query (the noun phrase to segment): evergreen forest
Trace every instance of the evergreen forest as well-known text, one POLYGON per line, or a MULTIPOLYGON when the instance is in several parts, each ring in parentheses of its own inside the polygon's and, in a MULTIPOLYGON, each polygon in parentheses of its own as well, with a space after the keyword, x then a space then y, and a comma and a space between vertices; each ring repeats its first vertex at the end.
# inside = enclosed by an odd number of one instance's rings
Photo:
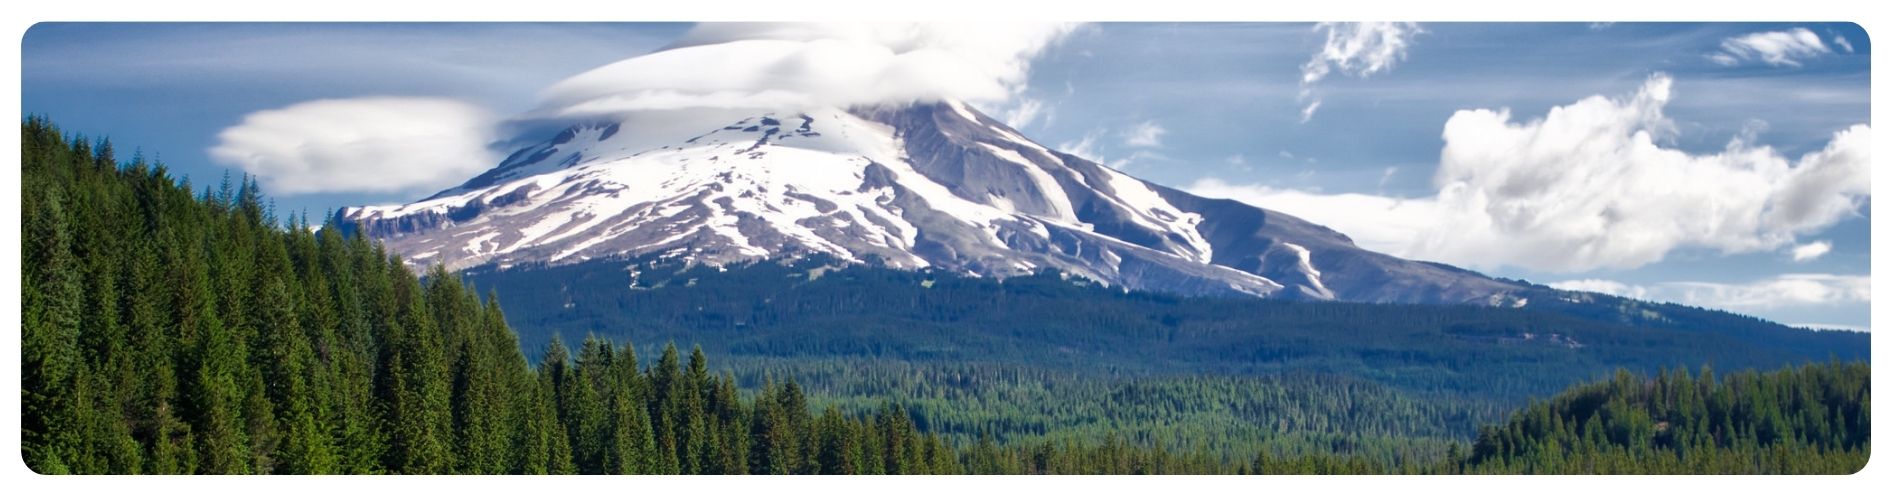
POLYGON ((1818 335, 1674 307, 1506 309, 1181 298, 1113 291, 1050 272, 1003 283, 861 267, 763 263, 714 275, 696 266, 655 267, 627 274, 633 258, 580 271, 528 267, 458 273, 415 266, 340 227, 277 210, 248 177, 198 185, 136 152, 123 159, 109 140, 65 134, 46 117, 29 117, 21 126, 21 454, 41 474, 1112 474, 1853 473, 1870 455, 1870 373, 1863 334, 1818 335))

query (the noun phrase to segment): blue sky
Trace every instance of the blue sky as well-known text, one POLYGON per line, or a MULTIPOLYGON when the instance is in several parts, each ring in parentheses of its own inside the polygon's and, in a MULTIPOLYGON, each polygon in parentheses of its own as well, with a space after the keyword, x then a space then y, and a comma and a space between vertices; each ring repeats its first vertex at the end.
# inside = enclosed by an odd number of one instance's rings
MULTIPOLYGON (((1773 159, 1799 168, 1805 154, 1844 150, 1839 133, 1869 122, 1869 39, 1853 24, 1428 24, 1373 27, 1260 24, 1095 24, 1057 30, 1050 42, 1031 47, 1018 80, 1001 77, 1010 94, 978 103, 1047 145, 1085 155, 1161 184, 1245 200, 1325 222, 1365 243, 1410 256, 1466 264, 1493 275, 1719 307, 1802 325, 1869 326, 1867 189, 1817 182, 1756 199, 1717 198, 1716 191, 1753 189, 1755 175, 1731 170, 1653 184, 1640 170, 1683 161, 1712 161, 1737 166, 1773 159), (1428 222, 1371 208, 1382 204, 1405 214, 1463 213, 1461 197, 1442 191, 1450 173, 1472 187, 1494 183, 1492 203, 1531 213, 1583 214, 1587 209, 1548 208, 1541 200, 1565 189, 1510 195, 1518 172, 1558 172, 1593 164, 1602 190, 1629 190, 1596 206, 1631 217, 1606 228, 1611 237, 1651 237, 1646 244, 1597 243, 1594 254, 1580 258, 1543 254, 1545 244, 1585 236, 1554 225, 1490 226, 1475 247, 1442 247, 1384 237, 1385 220, 1428 222), (1560 154, 1520 163, 1482 161, 1446 151, 1522 145, 1493 135, 1516 133, 1534 146, 1564 135, 1623 128, 1652 131, 1651 147, 1636 147, 1629 134, 1584 145, 1623 145, 1596 155, 1649 156, 1651 148, 1667 153, 1645 161, 1600 163, 1560 154), (1696 201, 1727 208, 1817 200, 1853 206, 1815 218, 1787 222, 1761 217, 1758 226, 1676 230, 1673 224, 1726 214, 1697 210, 1696 201), (1587 108, 1636 121, 1570 116, 1543 121, 1555 109, 1572 116, 1587 108), (1646 196, 1652 185, 1673 187, 1677 200, 1646 196), (1509 112, 1481 120, 1478 109, 1509 112), (1315 65, 1326 72, 1309 82, 1315 65)), ((67 129, 138 146, 199 183, 212 183, 228 169, 210 155, 222 132, 255 113, 314 100, 375 96, 446 99, 503 118, 540 108, 547 88, 580 72, 662 48, 696 32, 687 24, 39 24, 22 41, 22 112, 49 115, 67 129)), ((381 191, 272 190, 281 209, 321 212, 341 206, 409 201, 436 189, 381 191)), ((483 165, 462 165, 451 173, 476 173, 483 165)), ((1428 226, 1449 232, 1461 221, 1428 226)))

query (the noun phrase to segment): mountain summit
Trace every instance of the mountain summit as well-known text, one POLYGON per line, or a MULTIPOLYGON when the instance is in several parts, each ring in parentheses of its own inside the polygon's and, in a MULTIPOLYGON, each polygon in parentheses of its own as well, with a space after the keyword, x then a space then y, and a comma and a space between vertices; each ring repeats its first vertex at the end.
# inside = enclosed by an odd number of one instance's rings
POLYGON ((338 222, 383 241, 414 264, 443 263, 450 268, 572 263, 598 258, 654 255, 713 265, 820 255, 905 269, 928 268, 974 276, 1008 277, 1050 268, 1133 290, 1327 300, 1521 305, 1526 286, 1443 265, 1405 260, 1359 248, 1347 236, 1292 216, 1232 201, 1199 197, 1142 180, 1076 156, 1050 149, 962 103, 948 101, 890 108, 769 113, 702 111, 664 115, 663 124, 630 119, 576 125, 514 153, 494 169, 418 203, 348 208, 338 211, 338 222))

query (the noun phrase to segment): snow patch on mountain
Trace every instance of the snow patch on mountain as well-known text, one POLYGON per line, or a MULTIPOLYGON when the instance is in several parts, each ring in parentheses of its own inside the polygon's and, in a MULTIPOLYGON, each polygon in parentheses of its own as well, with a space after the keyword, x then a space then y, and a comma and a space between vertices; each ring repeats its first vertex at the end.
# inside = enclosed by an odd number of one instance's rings
POLYGON ((790 112, 719 110, 627 115, 618 120, 581 122, 515 151, 498 166, 466 183, 412 204, 344 208, 337 217, 347 228, 376 237, 417 266, 438 263, 455 270, 474 266, 580 262, 600 258, 652 255, 712 265, 823 255, 845 261, 1003 277, 1051 268, 1122 288, 1197 294, 1276 295, 1284 291, 1312 299, 1479 299, 1507 288, 1473 273, 1416 264, 1359 250, 1341 235, 1273 212, 1194 197, 1043 146, 962 103, 951 101, 894 108, 825 109, 790 112), (1389 266, 1406 270, 1390 280, 1360 273, 1389 266), (1420 288, 1419 294, 1394 292, 1403 282, 1420 288))

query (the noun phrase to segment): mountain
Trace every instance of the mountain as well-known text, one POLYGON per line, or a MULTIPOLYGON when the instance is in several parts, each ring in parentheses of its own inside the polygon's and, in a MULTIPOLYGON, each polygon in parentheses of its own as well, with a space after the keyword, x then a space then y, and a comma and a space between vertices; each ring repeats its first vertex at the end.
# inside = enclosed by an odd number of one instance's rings
POLYGON ((962 103, 949 101, 888 108, 762 113, 695 111, 577 124, 515 152, 492 170, 421 201, 405 205, 344 208, 337 221, 383 241, 414 264, 443 263, 453 270, 485 265, 566 264, 602 258, 660 257, 710 265, 822 256, 905 269, 928 269, 981 277, 1014 277, 1052 268, 1120 288, 1192 295, 1228 295, 1369 302, 1462 303, 1514 307, 1527 302, 1521 293, 1538 288, 1439 264, 1405 260, 1359 248, 1345 235, 1292 216, 1228 200, 1210 199, 1144 181, 1085 159, 1048 148, 962 103))

